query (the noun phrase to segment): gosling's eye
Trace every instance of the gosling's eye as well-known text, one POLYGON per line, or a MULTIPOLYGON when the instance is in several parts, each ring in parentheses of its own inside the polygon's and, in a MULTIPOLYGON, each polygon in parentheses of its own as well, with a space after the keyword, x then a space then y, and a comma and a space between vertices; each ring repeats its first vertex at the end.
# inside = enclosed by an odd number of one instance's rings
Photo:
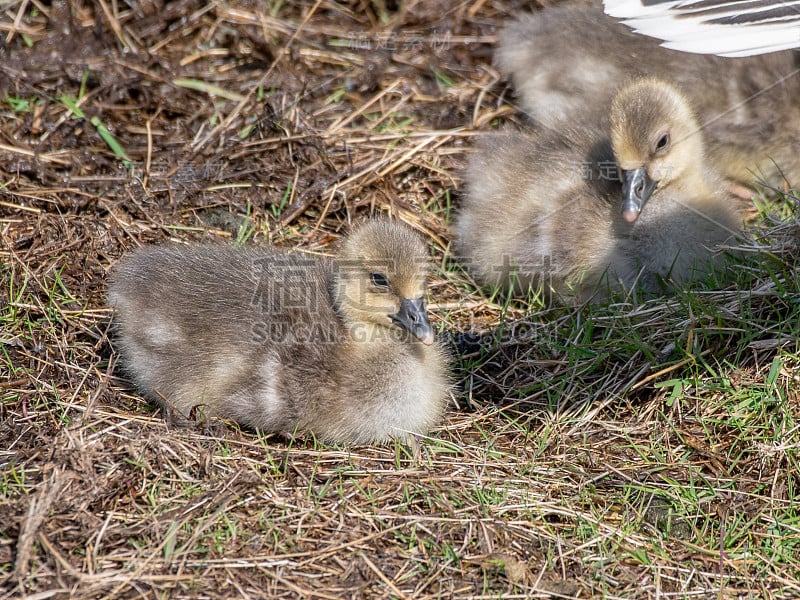
POLYGON ((655 148, 656 152, 662 151, 668 148, 670 143, 670 137, 669 133, 664 133, 658 140, 655 148))
POLYGON ((390 286, 385 275, 375 272, 377 273, 371 273, 370 276, 372 284, 377 288, 386 289, 390 286))

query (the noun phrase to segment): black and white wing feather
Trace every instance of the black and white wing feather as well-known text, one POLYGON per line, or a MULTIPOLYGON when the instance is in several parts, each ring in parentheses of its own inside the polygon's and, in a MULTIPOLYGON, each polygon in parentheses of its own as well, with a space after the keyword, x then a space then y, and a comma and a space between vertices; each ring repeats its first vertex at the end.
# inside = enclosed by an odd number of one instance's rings
POLYGON ((740 57, 800 47, 800 0, 603 0, 606 14, 620 19, 637 32, 663 40, 662 46, 682 51, 731 57, 740 57))

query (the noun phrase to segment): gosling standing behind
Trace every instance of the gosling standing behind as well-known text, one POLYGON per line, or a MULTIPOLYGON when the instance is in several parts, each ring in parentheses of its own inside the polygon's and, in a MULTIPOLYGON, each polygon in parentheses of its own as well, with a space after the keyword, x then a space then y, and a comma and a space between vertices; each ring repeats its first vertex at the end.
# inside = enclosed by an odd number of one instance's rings
POLYGON ((737 234, 742 226, 736 198, 725 192, 719 178, 706 164, 700 130, 685 97, 674 85, 655 79, 642 79, 623 87, 610 106, 610 134, 601 127, 579 127, 553 131, 517 131, 485 136, 471 160, 466 175, 467 189, 456 225, 457 249, 481 283, 520 292, 537 285, 568 303, 604 298, 610 290, 632 290, 638 285, 651 294, 665 291, 664 282, 685 285, 708 274, 721 260, 713 248, 737 234))
POLYGON ((685 53, 660 47, 657 40, 637 34, 603 13, 599 0, 589 5, 583 2, 566 2, 524 15, 511 22, 499 33, 496 59, 502 71, 512 77, 519 103, 528 116, 546 127, 559 128, 566 122, 591 124, 598 121, 621 84, 631 77, 654 76, 669 80, 680 86, 690 100, 703 128, 708 158, 721 175, 742 185, 751 186, 762 181, 780 189, 786 181, 793 185, 800 183, 800 77, 800 54, 788 51, 735 59, 685 53))
POLYGON ((440 422, 449 391, 448 361, 427 318, 424 300, 428 262, 425 244, 411 229, 391 221, 375 220, 362 225, 346 239, 336 260, 309 258, 272 249, 204 245, 146 247, 123 259, 113 273, 108 302, 115 308, 116 345, 133 380, 144 393, 186 420, 196 407, 204 416, 228 418, 246 426, 272 432, 309 430, 329 441, 365 443, 426 432, 440 422))

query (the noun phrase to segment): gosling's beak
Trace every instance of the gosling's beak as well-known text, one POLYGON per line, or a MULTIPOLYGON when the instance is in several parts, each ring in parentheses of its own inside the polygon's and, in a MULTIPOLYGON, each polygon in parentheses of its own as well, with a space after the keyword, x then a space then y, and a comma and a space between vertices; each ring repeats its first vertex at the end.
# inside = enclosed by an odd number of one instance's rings
POLYGON ((623 192, 622 215, 625 220, 632 223, 636 221, 645 204, 655 189, 656 183, 649 176, 645 167, 640 167, 633 170, 624 171, 623 192))
POLYGON ((422 297, 414 300, 403 299, 400 306, 400 310, 395 314, 390 316, 393 321, 410 332, 423 343, 430 346, 434 341, 434 331, 427 317, 426 309, 422 297))

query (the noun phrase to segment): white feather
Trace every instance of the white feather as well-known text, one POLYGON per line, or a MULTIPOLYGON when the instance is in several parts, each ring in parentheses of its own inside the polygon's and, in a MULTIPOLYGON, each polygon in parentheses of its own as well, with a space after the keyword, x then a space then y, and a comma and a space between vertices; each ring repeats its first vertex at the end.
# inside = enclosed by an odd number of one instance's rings
POLYGON ((731 57, 740 57, 800 47, 800 0, 774 1, 766 6, 761 2, 718 0, 668 0, 645 6, 641 0, 604 0, 605 12, 609 15, 620 19, 636 32, 663 40, 664 47, 682 51, 731 57), (733 17, 737 18, 735 23, 719 23, 733 17))

